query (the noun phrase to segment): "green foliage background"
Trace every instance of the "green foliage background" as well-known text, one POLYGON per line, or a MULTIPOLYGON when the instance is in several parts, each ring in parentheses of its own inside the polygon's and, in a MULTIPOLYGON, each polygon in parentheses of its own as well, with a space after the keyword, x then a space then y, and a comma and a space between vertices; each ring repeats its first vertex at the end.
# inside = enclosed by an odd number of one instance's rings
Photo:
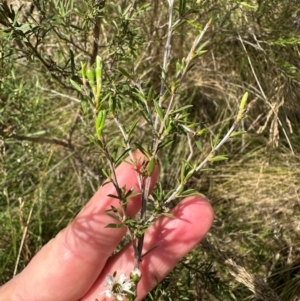
MULTIPOLYGON (((106 160, 88 136, 94 135, 94 117, 85 97, 76 90, 73 83, 82 84, 79 72, 81 62, 94 63, 98 53, 105 61, 104 90, 115 99, 122 113, 121 120, 127 127, 140 117, 132 101, 136 96, 131 88, 133 80, 146 89, 152 87, 155 95, 159 93, 161 72, 167 28, 167 1, 135 1, 136 9, 132 12, 127 10, 131 1, 119 1, 35 0, 31 2, 23 1, 4 1, 0 3, 0 196, 0 283, 4 283, 13 276, 14 270, 21 271, 37 251, 71 221, 104 180, 102 169, 106 167, 106 160)), ((214 247, 243 267, 246 272, 266 279, 267 285, 277 293, 281 300, 297 300, 300 293, 299 273, 300 269, 299 167, 300 65, 300 8, 297 0, 201 1, 175 1, 177 12, 186 22, 179 23, 172 40, 170 73, 175 72, 176 60, 186 56, 199 30, 211 19, 210 27, 204 36, 206 53, 198 58, 182 84, 179 106, 191 104, 190 115, 206 132, 201 141, 203 152, 194 156, 205 157, 211 146, 211 141, 226 134, 236 115, 240 97, 246 91, 250 92, 247 118, 242 122, 247 135, 232 140, 221 150, 230 160, 209 164, 214 170, 199 173, 189 181, 188 186, 205 194, 210 200, 216 213, 216 219, 208 239, 214 247)), ((199 246, 181 262, 171 274, 149 295, 148 300, 253 300, 258 297, 240 278, 247 277, 240 271, 236 273, 213 251, 199 246)), ((169 147, 160 154, 162 169, 161 183, 165 190, 173 187, 180 173, 181 159, 189 153, 180 132, 169 147)), ((134 141, 143 145, 148 142, 152 130, 139 123, 136 129, 134 141)), ((109 119, 106 133, 109 137, 120 136, 117 127, 109 119)), ((274 300, 268 294, 264 300, 274 300)))

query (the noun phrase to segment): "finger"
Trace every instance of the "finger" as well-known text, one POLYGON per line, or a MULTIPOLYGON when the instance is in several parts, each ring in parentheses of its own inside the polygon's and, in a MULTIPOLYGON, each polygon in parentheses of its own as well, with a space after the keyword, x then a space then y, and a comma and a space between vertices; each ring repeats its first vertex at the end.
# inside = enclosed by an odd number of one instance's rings
MULTIPOLYGON (((173 269, 180 259, 195 247, 206 235, 212 224, 214 216, 213 210, 210 204, 203 198, 197 196, 187 198, 174 208, 172 212, 176 218, 161 217, 146 231, 143 252, 144 254, 151 250, 143 259, 140 268, 143 276, 138 286, 138 300, 142 300, 146 295, 150 291, 173 269)), ((133 269, 133 264, 134 260, 132 247, 129 244, 125 249, 109 259, 103 271, 89 292, 81 301, 95 301, 95 297, 99 300, 106 300, 102 294, 107 288, 105 280, 106 275, 112 275, 116 270, 118 274, 124 273, 128 276, 133 269)))
MULTIPOLYGON (((126 232, 125 228, 116 229, 108 228, 104 228, 110 223, 116 223, 117 221, 104 213, 112 206, 120 210, 120 205, 118 200, 107 196, 110 194, 116 195, 116 191, 111 182, 101 187, 69 226, 58 234, 55 238, 45 245, 22 272, 0 289, 0 301, 5 300, 5 301, 12 300, 71 301, 77 300, 87 292, 99 275, 108 258, 116 247, 126 232)), ((134 188, 135 193, 139 191, 139 187, 134 167, 126 163, 122 163, 116 170, 118 182, 120 187, 126 186, 127 189, 134 188)), ((140 196, 136 196, 131 199, 127 207, 127 211, 130 216, 134 216, 140 208, 140 196)), ((151 177, 151 189, 153 188, 158 176, 158 168, 156 168, 151 177)), ((136 154, 137 157, 142 155, 136 154)))

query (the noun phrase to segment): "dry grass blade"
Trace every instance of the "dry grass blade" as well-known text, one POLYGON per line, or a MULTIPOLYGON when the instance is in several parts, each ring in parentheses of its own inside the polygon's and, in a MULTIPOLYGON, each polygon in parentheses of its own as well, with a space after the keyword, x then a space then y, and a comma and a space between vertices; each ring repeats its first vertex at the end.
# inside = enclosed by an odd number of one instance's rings
POLYGON ((229 258, 225 253, 221 251, 210 243, 206 238, 201 243, 205 250, 217 260, 221 264, 227 267, 231 275, 240 283, 244 284, 254 295, 254 296, 260 300, 269 301, 280 301, 279 297, 276 294, 267 284, 264 280, 256 276, 251 274, 243 267, 237 264, 233 259, 229 258))

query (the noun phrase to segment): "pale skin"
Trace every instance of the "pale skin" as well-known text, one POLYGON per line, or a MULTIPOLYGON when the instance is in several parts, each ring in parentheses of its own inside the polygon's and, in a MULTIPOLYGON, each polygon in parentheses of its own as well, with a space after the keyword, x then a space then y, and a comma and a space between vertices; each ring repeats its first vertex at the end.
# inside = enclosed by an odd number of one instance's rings
MULTIPOLYGON (((103 293, 107 288, 105 279, 108 274, 112 275, 115 271, 129 275, 133 268, 133 252, 130 244, 114 256, 110 256, 126 233, 126 228, 115 229, 104 227, 108 224, 117 221, 103 213, 112 205, 120 209, 118 200, 110 198, 107 194, 115 194, 115 189, 111 183, 101 187, 71 223, 37 253, 23 271, 0 288, 0 301, 77 301, 114 300, 105 297, 103 293)), ((175 266, 179 260, 195 247, 205 236, 212 225, 214 214, 211 206, 205 199, 194 195, 183 200, 173 209, 172 214, 177 218, 161 217, 145 233, 144 253, 152 249, 143 259, 140 267, 142 278, 138 286, 138 300, 142 300, 175 266)), ((117 168, 117 178, 120 186, 133 187, 135 191, 140 191, 134 167, 124 162, 117 168)), ((127 212, 132 217, 139 211, 141 204, 140 196, 136 196, 129 202, 127 212)), ((159 168, 156 168, 151 177, 151 191, 158 178, 159 168)))

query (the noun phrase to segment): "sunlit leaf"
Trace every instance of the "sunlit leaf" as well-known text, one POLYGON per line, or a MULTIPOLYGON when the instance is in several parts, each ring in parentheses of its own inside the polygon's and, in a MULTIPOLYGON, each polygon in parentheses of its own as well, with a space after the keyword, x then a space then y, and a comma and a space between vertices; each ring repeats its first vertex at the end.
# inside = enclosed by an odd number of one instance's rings
POLYGON ((209 161, 212 162, 221 161, 226 160, 229 158, 227 156, 223 155, 218 155, 220 156, 215 156, 210 158, 209 161))

